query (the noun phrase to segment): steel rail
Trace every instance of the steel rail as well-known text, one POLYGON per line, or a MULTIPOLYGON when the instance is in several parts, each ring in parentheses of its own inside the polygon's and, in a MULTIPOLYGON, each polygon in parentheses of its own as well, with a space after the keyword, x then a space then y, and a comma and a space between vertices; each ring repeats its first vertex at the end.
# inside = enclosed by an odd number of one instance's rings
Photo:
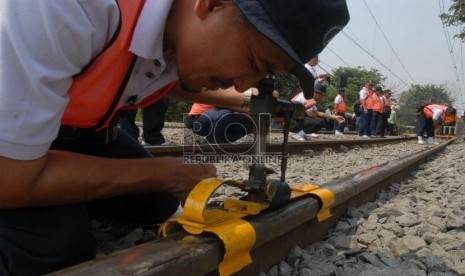
MULTIPOLYGON (((154 156, 184 156, 188 154, 196 155, 194 154, 222 153, 231 154, 253 154, 253 143, 242 143, 240 144, 218 144, 204 145, 198 144, 169 146, 146 146, 145 148, 154 156)), ((298 142, 289 142, 289 154, 301 153, 305 150, 321 150, 325 148, 329 148, 336 149, 342 146, 350 147, 357 146, 377 144, 406 141, 407 140, 416 139, 416 136, 407 136, 403 137, 370 138, 358 139, 321 140, 298 142)), ((275 142, 267 144, 267 152, 272 153, 280 153, 282 148, 282 143, 275 142)))
MULTIPOLYGON (((340 217, 349 207, 356 206, 374 199, 377 193, 393 182, 404 178, 419 165, 442 150, 454 140, 450 140, 444 143, 359 172, 346 177, 323 184, 321 188, 331 190, 335 197, 335 202, 331 209, 332 217, 320 223, 316 218, 321 204, 318 199, 310 197, 301 198, 290 202, 280 209, 265 212, 245 219, 255 228, 257 240, 251 251, 253 263, 241 269, 236 275, 253 275, 260 271, 264 271, 285 258, 290 248, 295 245, 304 246, 322 239, 329 228, 336 224, 340 217)), ((224 253, 223 245, 217 237, 211 234, 189 235, 180 230, 169 237, 150 242, 60 271, 51 275, 94 275, 98 276, 113 275, 217 275, 218 264, 222 261, 224 253)))

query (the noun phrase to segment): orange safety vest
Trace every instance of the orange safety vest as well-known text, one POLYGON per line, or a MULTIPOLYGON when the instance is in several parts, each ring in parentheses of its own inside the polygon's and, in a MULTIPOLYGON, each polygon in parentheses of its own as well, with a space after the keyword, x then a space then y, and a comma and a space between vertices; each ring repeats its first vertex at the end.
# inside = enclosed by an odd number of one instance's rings
POLYGON ((344 98, 342 95, 341 98, 342 99, 341 103, 336 105, 336 113, 340 114, 344 114, 346 111, 346 105, 344 99, 344 98))
POLYGON ((189 114, 190 115, 199 115, 204 113, 209 110, 214 108, 214 106, 206 104, 196 103, 194 103, 191 108, 189 114))
MULTIPOLYGON (((365 103, 366 107, 370 109, 373 108, 373 97, 372 99, 373 92, 369 89, 366 87, 362 88, 367 92, 367 97, 365 99, 365 103)), ((361 101, 360 103, 362 104, 361 101)))
MULTIPOLYGON (((61 121, 61 125, 98 130, 108 127, 118 109, 118 105, 124 92, 135 62, 136 56, 129 51, 132 35, 145 0, 117 0, 120 11, 120 24, 119 29, 108 46, 90 64, 83 72, 75 77, 68 92, 70 100, 67 106, 61 121)), ((134 109, 146 106, 155 102, 169 92, 177 82, 173 81, 155 93, 144 99, 141 103, 124 108, 127 109, 134 109)))
POLYGON ((431 119, 433 115, 433 109, 437 109, 438 108, 443 110, 442 118, 443 116, 444 118, 446 106, 445 105, 435 104, 430 104, 432 105, 428 105, 423 108, 423 112, 425 116, 427 119, 431 119))
POLYGON ((450 114, 452 115, 444 115, 443 118, 443 123, 444 125, 448 124, 451 125, 456 123, 457 119, 456 115, 450 114))
POLYGON ((379 113, 382 113, 383 109, 383 105, 379 96, 375 93, 372 95, 373 103, 373 110, 379 113))

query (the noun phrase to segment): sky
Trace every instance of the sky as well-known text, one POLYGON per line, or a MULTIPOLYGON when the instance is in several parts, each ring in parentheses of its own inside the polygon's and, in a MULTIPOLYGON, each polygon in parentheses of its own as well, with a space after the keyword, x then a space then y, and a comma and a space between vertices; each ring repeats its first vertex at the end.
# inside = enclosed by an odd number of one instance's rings
POLYGON ((455 99, 455 107, 460 111, 465 110, 465 43, 452 36, 458 31, 457 27, 443 27, 439 15, 443 9, 447 11, 450 5, 450 0, 347 0, 349 11, 351 18, 347 26, 328 45, 319 56, 320 60, 320 70, 330 71, 340 66, 375 68, 388 78, 384 85, 394 89, 395 94, 405 90, 412 84, 428 84, 445 85, 455 99))

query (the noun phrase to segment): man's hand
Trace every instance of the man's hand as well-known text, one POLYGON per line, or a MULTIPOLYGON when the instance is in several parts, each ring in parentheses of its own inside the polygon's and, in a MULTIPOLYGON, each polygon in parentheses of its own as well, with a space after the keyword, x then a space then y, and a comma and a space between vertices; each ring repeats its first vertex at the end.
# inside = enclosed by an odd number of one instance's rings
POLYGON ((216 176, 216 167, 210 164, 183 164, 183 158, 166 158, 165 162, 170 169, 169 176, 169 192, 181 200, 184 200, 192 189, 202 180, 207 178, 216 176))
POLYGON ((345 118, 339 115, 335 116, 335 119, 339 124, 344 122, 345 120, 345 118))

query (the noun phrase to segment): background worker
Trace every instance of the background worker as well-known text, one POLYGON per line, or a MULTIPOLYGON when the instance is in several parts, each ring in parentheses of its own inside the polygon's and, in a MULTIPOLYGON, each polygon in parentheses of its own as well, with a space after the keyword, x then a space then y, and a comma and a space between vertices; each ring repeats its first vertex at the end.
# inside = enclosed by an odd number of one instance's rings
POLYGON ((305 66, 313 76, 315 80, 323 81, 328 79, 329 75, 326 73, 318 73, 316 67, 317 66, 319 62, 319 58, 318 55, 308 61, 305 65, 305 66))
POLYGON ((441 130, 441 134, 446 135, 452 135, 456 134, 457 121, 457 117, 456 114, 448 114, 446 113, 443 118, 441 130))
POLYGON ((379 136, 377 132, 378 127, 382 122, 382 116, 384 104, 384 99, 382 96, 382 87, 379 85, 375 85, 373 88, 372 100, 373 104, 373 113, 370 125, 370 129, 371 137, 375 138, 379 136))
POLYGON ((423 138, 423 134, 425 130, 428 138, 428 144, 434 144, 435 129, 439 129, 439 128, 444 116, 448 115, 456 115, 456 110, 452 107, 446 105, 438 104, 430 104, 421 108, 417 116, 416 124, 415 128, 418 139, 418 144, 424 144, 423 138))
POLYGON ((162 131, 164 127, 165 117, 167 111, 169 107, 170 99, 171 98, 165 97, 158 101, 142 109, 142 133, 140 133, 140 129, 135 123, 138 110, 136 109, 126 111, 122 116, 120 124, 121 129, 125 131, 132 137, 138 141, 141 135, 141 145, 145 146, 148 145, 163 145, 166 141, 163 135, 162 131))
POLYGON ((396 128, 397 122, 397 107, 395 104, 391 104, 391 110, 387 123, 387 135, 392 136, 398 135, 397 134, 397 126, 396 128))
MULTIPOLYGON (((334 100, 335 112, 336 114, 345 118, 346 109, 346 105, 344 100, 345 88, 341 86, 338 90, 338 94, 335 98, 334 100)), ((344 134, 344 130, 346 123, 345 121, 342 122, 337 124, 336 127, 335 131, 335 135, 342 135, 344 134)))
POLYGON ((339 123, 344 122, 344 118, 343 116, 327 114, 318 110, 317 104, 326 94, 326 87, 319 82, 315 82, 314 94, 312 98, 308 100, 304 98, 303 92, 298 93, 297 95, 293 97, 292 101, 302 102, 306 111, 305 117, 298 120, 294 120, 291 122, 289 130, 292 132, 292 137, 299 141, 303 141, 307 140, 305 134, 316 134, 322 128, 326 126, 327 120, 333 120, 339 123), (303 131, 304 135, 300 135, 303 131))
POLYGON ((370 137, 372 133, 370 128, 372 120, 373 114, 373 90, 372 92, 373 85, 371 81, 367 81, 365 85, 359 93, 359 99, 360 103, 359 108, 360 113, 359 124, 358 131, 359 129, 359 136, 364 137, 370 137))
POLYGON ((34 275, 43 274, 95 258, 95 246, 89 216, 108 216, 131 223, 160 223, 177 210, 179 203, 200 180, 217 175, 215 167, 209 164, 184 164, 181 158, 159 157, 153 159, 145 149, 114 125, 118 111, 146 106, 169 94, 184 99, 227 106, 237 102, 239 106, 248 99, 241 93, 268 75, 279 75, 291 69, 299 78, 307 94, 311 96, 313 79, 303 65, 319 52, 337 31, 334 26, 344 26, 349 20, 346 3, 342 0, 293 2, 278 0, 261 1, 251 0, 219 1, 143 1, 137 0, 65 1, 44 0, 28 2, 26 6, 22 1, 0 1, 0 169, 0 270, 16 275, 34 275))

